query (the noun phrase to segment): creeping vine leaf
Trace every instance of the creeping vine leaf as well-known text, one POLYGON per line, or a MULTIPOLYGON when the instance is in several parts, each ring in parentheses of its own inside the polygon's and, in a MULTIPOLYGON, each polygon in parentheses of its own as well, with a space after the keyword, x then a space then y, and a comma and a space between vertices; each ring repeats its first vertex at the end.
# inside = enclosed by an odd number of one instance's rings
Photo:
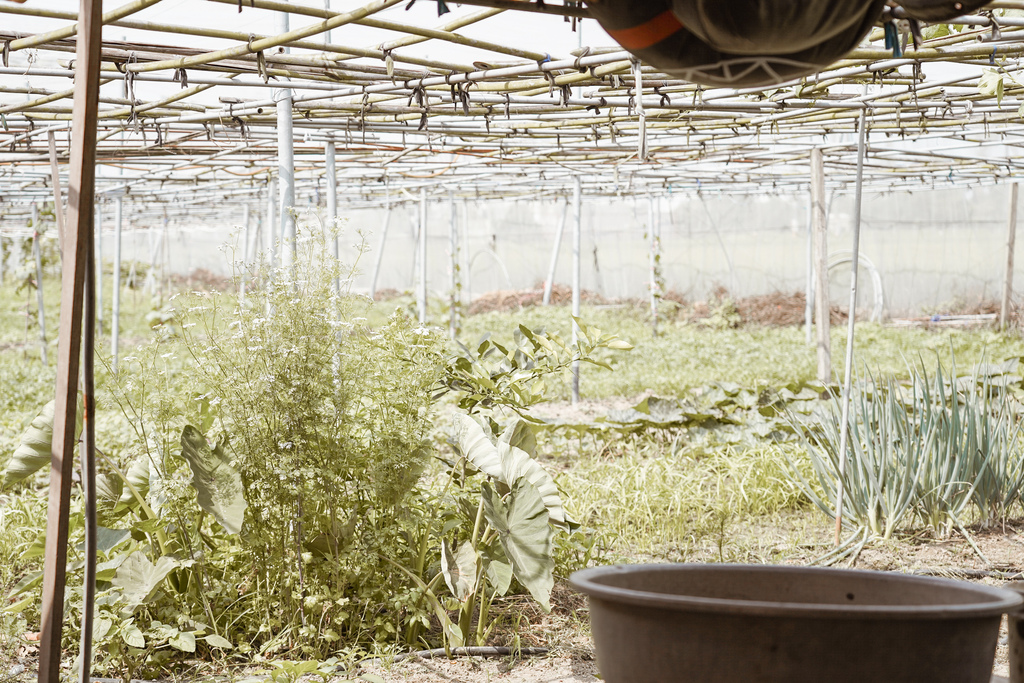
POLYGON ((506 502, 490 484, 485 482, 482 488, 485 517, 492 528, 497 531, 500 543, 511 563, 515 577, 531 594, 546 611, 550 611, 550 595, 553 587, 552 528, 548 522, 547 511, 539 491, 526 478, 521 478, 514 483, 506 502))
POLYGON ((241 476, 230 464, 229 459, 224 451, 224 442, 220 442, 211 450, 205 438, 195 427, 187 425, 181 434, 182 456, 188 463, 193 473, 192 484, 197 492, 199 505, 206 511, 213 515, 222 526, 231 534, 238 534, 241 529, 247 504, 243 492, 241 476))

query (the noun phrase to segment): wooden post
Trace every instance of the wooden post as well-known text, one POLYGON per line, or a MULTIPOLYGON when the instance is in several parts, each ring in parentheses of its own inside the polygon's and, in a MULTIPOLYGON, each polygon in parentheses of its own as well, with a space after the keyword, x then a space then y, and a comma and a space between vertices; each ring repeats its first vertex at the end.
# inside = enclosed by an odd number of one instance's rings
POLYGON ((811 149, 811 177, 815 267, 815 311, 817 338, 817 379, 826 384, 831 383, 830 308, 828 274, 828 251, 823 157, 820 148, 811 149))
POLYGON ((1016 225, 1017 221, 1018 191, 1019 187, 1017 183, 1011 183, 1010 212, 1008 226, 1006 254, 1006 267, 999 322, 1000 330, 1006 330, 1011 311, 1010 310, 1013 285, 1013 278, 1015 239, 1016 225))
POLYGON ((97 115, 102 35, 102 0, 81 0, 79 13, 72 141, 69 170, 69 229, 63 271, 53 434, 42 596, 38 683, 59 683, 66 569, 70 493, 74 447, 77 439, 76 424, 85 280, 87 267, 87 250, 92 248, 94 208, 97 115))

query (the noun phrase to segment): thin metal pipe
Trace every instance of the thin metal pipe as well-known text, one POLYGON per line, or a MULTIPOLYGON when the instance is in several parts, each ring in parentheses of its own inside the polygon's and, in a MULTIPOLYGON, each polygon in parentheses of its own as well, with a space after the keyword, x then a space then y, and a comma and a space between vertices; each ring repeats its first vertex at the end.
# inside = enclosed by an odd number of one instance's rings
POLYGON ((337 270, 333 279, 333 292, 336 297, 341 294, 340 269, 340 248, 339 244, 340 236, 337 229, 337 184, 336 149, 334 141, 327 141, 325 147, 326 205, 326 237, 330 242, 334 261, 333 267, 337 270))
POLYGON ((38 323, 41 358, 44 366, 48 366, 47 343, 46 332, 44 290, 42 262, 40 241, 41 235, 39 224, 40 219, 37 205, 33 202, 32 207, 33 237, 33 254, 35 266, 38 323))
POLYGON ((419 322, 425 325, 427 318, 427 241, 427 204, 426 189, 421 187, 419 208, 420 216, 420 224, 418 246, 418 265, 419 271, 417 305, 419 322))
POLYGON ((569 202, 565 201, 562 208, 562 213, 551 254, 547 276, 545 280, 542 304, 546 306, 550 305, 553 286, 563 236, 568 216, 569 202))
MULTIPOLYGON (((94 365, 96 350, 95 338, 96 334, 97 288, 96 257, 90 233, 86 240, 86 267, 83 314, 83 422, 84 444, 80 459, 81 478, 83 487, 84 545, 85 562, 83 580, 83 602, 80 647, 79 683, 91 682, 93 616, 96 595, 98 519, 97 514, 96 465, 96 426, 94 365)), ((89 227, 89 233, 95 232, 95 224, 89 227)))
POLYGON ((375 299, 379 277, 381 270, 386 240, 392 214, 392 207, 388 201, 386 205, 385 213, 372 276, 369 295, 371 299, 375 299))
POLYGON ((121 285, 122 244, 123 216, 123 197, 118 197, 115 201, 115 217, 113 262, 112 295, 111 338, 111 369, 116 372, 119 359, 119 328, 121 285))
POLYGON ((843 513, 845 481, 849 435, 849 415, 851 398, 857 294, 863 189, 863 170, 866 153, 867 125, 865 115, 861 112, 858 141, 857 164, 857 181, 854 200, 853 231, 850 298, 845 358, 839 459, 837 477, 837 498, 834 539, 837 546, 840 544, 843 513))
POLYGON ((1006 264, 999 319, 1000 330, 1006 330, 1010 314, 1013 285, 1013 280, 1015 241, 1018 211, 1018 196, 1019 184, 1015 182, 1011 184, 1009 219, 1008 223, 1006 247, 1006 264))
MULTIPOLYGON (((290 277, 293 284, 297 279, 297 249, 296 228, 293 210, 295 203, 295 176, 293 122, 293 94, 291 89, 283 88, 274 91, 276 105, 278 140, 279 218, 279 224, 281 244, 281 265, 285 266, 285 255, 288 255, 287 263, 290 268, 290 277)), ((278 29, 283 35, 289 32, 289 14, 281 11, 278 15, 278 29)))
POLYGON ((449 204, 450 222, 449 229, 450 289, 449 310, 450 314, 449 327, 449 335, 452 340, 456 339, 459 329, 459 309, 461 302, 461 285, 459 263, 459 251, 458 226, 456 208, 453 191, 449 190, 449 204))
MULTIPOLYGON (((574 345, 579 343, 579 329, 576 319, 580 316, 581 258, 582 197, 582 186, 580 177, 577 175, 574 180, 573 206, 574 210, 572 281, 572 314, 574 318, 572 328, 572 341, 574 345)), ((580 362, 577 358, 572 364, 572 395, 571 404, 576 405, 580 400, 580 362)))
POLYGON ((94 240, 93 250, 95 253, 94 258, 96 262, 93 269, 95 274, 94 281, 95 290, 97 327, 102 333, 103 325, 103 254, 102 231, 102 205, 97 201, 95 205, 94 240))
POLYGON ((238 274, 239 282, 239 289, 238 293, 239 303, 244 302, 246 290, 248 265, 248 246, 250 239, 250 206, 246 204, 243 211, 243 227, 241 249, 242 254, 241 267, 238 274))
POLYGON ((64 206, 61 188, 59 169, 57 158, 55 134, 52 130, 48 132, 48 149, 50 158, 51 172, 51 180, 54 199, 54 212, 56 220, 58 235, 58 243, 61 256, 63 257, 65 222, 64 206))
POLYGON ((814 291, 814 213, 813 192, 809 190, 808 200, 807 221, 806 275, 805 290, 805 341, 808 346, 813 346, 813 313, 814 291))

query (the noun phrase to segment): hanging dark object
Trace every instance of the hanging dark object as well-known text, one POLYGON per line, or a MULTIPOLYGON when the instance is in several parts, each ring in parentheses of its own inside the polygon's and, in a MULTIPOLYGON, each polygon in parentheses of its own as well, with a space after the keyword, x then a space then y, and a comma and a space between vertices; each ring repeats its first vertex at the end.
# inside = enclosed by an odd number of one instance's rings
POLYGON ((812 74, 829 65, 857 46, 881 15, 886 0, 822 0, 800 3, 784 0, 594 0, 588 4, 591 13, 617 42, 637 57, 667 73, 703 85, 729 87, 764 87, 812 74))
POLYGON ((947 22, 959 16, 972 13, 989 4, 991 0, 901 0, 897 3, 904 9, 909 17, 926 22, 947 22))

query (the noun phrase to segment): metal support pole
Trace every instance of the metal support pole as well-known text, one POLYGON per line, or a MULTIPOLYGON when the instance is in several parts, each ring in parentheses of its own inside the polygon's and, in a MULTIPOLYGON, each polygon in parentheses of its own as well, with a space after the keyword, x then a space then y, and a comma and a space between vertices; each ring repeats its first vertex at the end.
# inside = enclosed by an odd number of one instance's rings
MULTIPOLYGON (((582 191, 580 176, 575 176, 574 181, 574 193, 573 197, 574 215, 572 281, 572 315, 577 319, 580 313, 581 259, 582 191)), ((572 405, 578 404, 580 399, 580 360, 574 360, 572 366, 572 405)), ((577 344, 579 340, 579 328, 574 318, 572 329, 572 344, 577 344)))
POLYGON ((1018 183, 1011 183, 1010 207, 1007 236, 1006 257, 1006 266, 999 321, 1000 330, 1006 330, 1011 310, 1011 303, 1013 284, 1013 277, 1015 242, 1015 237, 1017 220, 1018 194, 1019 187, 1018 183))
POLYGON ((103 270, 102 223, 102 206, 96 202, 95 212, 94 235, 95 249, 94 280, 95 278, 96 310, 97 328, 102 331, 103 325, 103 270))
POLYGON ((375 260, 374 268, 371 280, 369 295, 372 301, 375 297, 379 276, 381 270, 384 253, 384 249, 392 211, 390 202, 389 183, 387 176, 385 176, 385 215, 375 260))
POLYGON ((863 192, 863 171, 866 152, 866 120, 865 111, 861 110, 859 121, 858 151, 854 205, 852 254, 851 265, 851 285, 845 358, 839 461, 838 466, 837 497, 834 540, 836 545, 840 544, 844 497, 844 483, 848 449, 849 433, 849 414, 851 398, 854 342, 859 262, 859 247, 861 227, 861 215, 863 192))
POLYGON ((562 213, 552 250, 550 262, 547 277, 544 284, 544 290, 542 304, 546 306, 550 304, 554 278, 558 261, 563 236, 568 214, 569 204, 567 200, 563 205, 562 213))
POLYGON ((238 293, 239 303, 244 302, 247 283, 247 275, 249 267, 248 262, 248 246, 250 239, 250 206, 246 204, 243 211, 243 228, 241 249, 242 253, 241 268, 239 274, 239 289, 238 293))
POLYGON ((653 197, 648 197, 649 207, 650 257, 649 271, 650 283, 650 307, 652 322, 652 331, 654 336, 658 336, 659 304, 663 293, 661 289, 661 253, 660 218, 656 209, 656 204, 658 200, 653 197))
POLYGON ((277 225, 276 198, 276 188, 275 181, 272 179, 268 181, 267 189, 268 193, 267 199, 266 226, 265 237, 267 241, 268 275, 270 283, 274 282, 275 277, 277 240, 275 226, 277 225))
POLYGON ((814 205, 813 198, 809 192, 808 203, 807 222, 806 267, 805 300, 805 327, 806 345, 813 346, 813 313, 815 280, 814 275, 814 205))
MULTIPOLYGON (((281 247, 280 265, 289 264, 292 283, 296 282, 297 251, 296 228, 292 212, 295 202, 294 141, 293 132, 293 95, 289 88, 273 90, 273 98, 276 102, 279 170, 278 175, 280 185, 278 213, 281 247)), ((279 11, 277 29, 281 34, 289 32, 289 13, 279 11)), ((290 51, 286 46, 285 51, 290 51)))
POLYGON ((326 233, 325 238, 330 240, 334 262, 335 276, 333 280, 333 292, 335 296, 340 296, 341 289, 340 276, 340 255, 339 238, 336 225, 337 217, 337 187, 336 164, 336 149, 334 141, 328 141, 325 146, 325 170, 327 191, 326 204, 326 233))
POLYGON ((49 157, 51 168, 51 179, 54 198, 54 213, 57 225, 58 239, 58 246, 62 258, 63 254, 65 229, 65 217, 56 148, 55 137, 55 132, 51 129, 48 134, 49 157))
POLYGON ((123 197, 117 197, 115 204, 115 223, 112 292, 111 341, 111 368, 116 372, 119 358, 119 322, 121 287, 122 241, 123 219, 123 197))
POLYGON ((459 262, 459 250, 458 225, 455 201, 453 193, 449 191, 450 228, 449 232, 450 288, 449 311, 450 309, 449 332, 450 338, 454 340, 458 336, 460 322, 459 318, 461 301, 461 284, 459 262))
POLYGON ((37 205, 33 202, 32 207, 33 239, 33 253, 36 277, 37 311, 39 330, 41 358, 44 366, 48 364, 46 330, 45 319, 45 306, 43 284, 43 274, 41 252, 39 222, 40 218, 37 205))
POLYGON ((828 254, 823 155, 819 148, 811 149, 811 179, 814 228, 815 278, 815 311, 817 338, 817 377, 820 382, 827 384, 831 381, 830 307, 828 287, 828 270, 827 266, 828 254))
POLYGON ((427 254, 427 206, 426 189, 421 187, 420 200, 420 226, 418 238, 418 287, 417 306, 419 323, 424 324, 427 319, 427 264, 426 260, 427 254))
MULTIPOLYGON (((69 166, 69 227, 62 278, 62 290, 51 461, 42 596, 38 683, 60 683, 70 497, 74 446, 77 440, 76 421, 87 259, 93 236, 97 116, 102 35, 102 0, 80 0, 76 49, 76 74, 73 104, 72 143, 69 166)), ((82 624, 82 642, 91 645, 93 611, 86 592, 82 624)), ((87 648, 81 652, 80 681, 90 681, 91 651, 87 648)), ((95 560, 87 540, 86 577, 95 560)), ((87 386, 92 379, 85 377, 87 386)))

